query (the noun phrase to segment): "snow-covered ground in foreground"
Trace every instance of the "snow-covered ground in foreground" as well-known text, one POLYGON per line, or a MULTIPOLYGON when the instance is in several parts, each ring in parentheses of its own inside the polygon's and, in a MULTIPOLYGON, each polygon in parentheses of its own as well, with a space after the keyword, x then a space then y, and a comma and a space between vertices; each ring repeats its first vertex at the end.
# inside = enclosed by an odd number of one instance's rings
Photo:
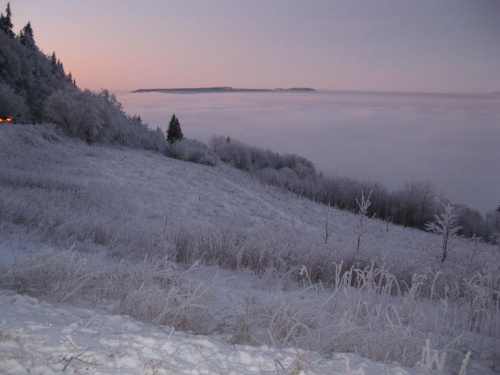
POLYGON ((3 291, 0 295, 0 373, 13 375, 30 373, 35 374, 67 373, 78 374, 287 374, 356 374, 375 375, 382 374, 403 375, 416 374, 416 371, 399 366, 376 363, 352 354, 335 354, 332 359, 326 359, 316 353, 291 349, 276 349, 264 346, 258 347, 227 344, 215 336, 196 336, 138 322, 127 316, 104 315, 92 310, 41 303, 36 299, 3 291))
MULTIPOLYGON (((0 128, 0 209, 0 276, 47 250, 57 253, 75 245, 79 255, 90 265, 112 248, 119 257, 145 251, 163 251, 171 256, 180 228, 190 230, 192 241, 199 232, 207 236, 222 227, 247 240, 248 252, 254 247, 265 255, 268 250, 284 251, 292 247, 322 259, 329 254, 348 255, 356 249, 356 215, 332 209, 329 223, 333 233, 325 245, 325 220, 328 208, 260 184, 244 173, 223 165, 213 168, 174 160, 149 152, 88 145, 56 134, 52 128, 24 126, 17 128, 0 128), (109 249, 99 243, 107 237, 111 237, 109 249)), ((113 304, 95 303, 101 310, 46 303, 63 299, 72 293, 61 294, 62 284, 49 285, 55 296, 43 294, 42 301, 0 290, 0 374, 96 373, 159 374, 261 374, 324 374, 418 374, 425 371, 374 362, 354 354, 334 354, 324 357, 314 352, 263 346, 230 345, 227 335, 196 336, 136 321, 129 317, 113 315, 113 304)), ((414 349, 414 357, 419 358, 428 331, 418 324, 422 321, 443 330, 435 336, 444 338, 441 343, 465 342, 454 365, 457 373, 469 345, 481 347, 490 361, 498 345, 497 336, 471 335, 467 328, 455 329, 457 314, 467 311, 462 305, 457 311, 446 298, 431 310, 426 299, 407 299, 409 309, 399 309, 403 303, 385 304, 393 296, 372 295, 373 301, 348 289, 341 292, 353 301, 358 315, 351 319, 339 298, 340 310, 324 317, 335 319, 339 316, 360 346, 370 338, 370 351, 391 343, 392 337, 401 345, 414 349), (452 313, 440 315, 438 310, 443 306, 452 313), (392 326, 400 316, 404 320, 392 326)), ((240 312, 246 299, 256 298, 262 308, 283 297, 283 312, 289 307, 286 298, 305 297, 314 288, 301 288, 295 279, 279 273, 257 274, 249 270, 228 271, 212 265, 195 268, 189 277, 212 285, 211 315, 222 320, 227 316, 245 318, 240 312)), ((361 255, 385 265, 395 272, 409 268, 413 273, 423 272, 433 264, 428 252, 440 240, 431 234, 374 221, 363 237, 361 255)), ((469 242, 459 242, 450 263, 453 272, 468 272, 470 266, 477 263, 489 267, 492 276, 498 274, 498 257, 492 246, 481 246, 469 253, 469 242)), ((482 364, 478 355, 467 365, 467 374, 493 374, 495 370, 482 364)), ((321 301, 334 292, 328 284, 310 299, 321 301)), ((111 269, 120 259, 102 257, 102 266, 111 269)), ((76 305, 86 303, 74 298, 76 305)), ((317 312, 309 306, 310 316, 317 312)), ((292 313, 303 314, 299 307, 292 313)), ((458 351, 449 351, 450 357, 458 351)))

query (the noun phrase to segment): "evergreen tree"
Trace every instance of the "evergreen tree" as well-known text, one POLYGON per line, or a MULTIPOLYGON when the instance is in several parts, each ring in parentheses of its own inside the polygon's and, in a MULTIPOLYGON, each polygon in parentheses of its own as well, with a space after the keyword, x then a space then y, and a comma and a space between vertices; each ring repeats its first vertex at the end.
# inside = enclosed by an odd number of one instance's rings
POLYGON ((67 78, 68 82, 72 83, 75 87, 76 85, 76 80, 72 77, 72 73, 70 71, 67 76, 67 78))
POLYGON ((174 113, 169 123, 169 126, 167 132, 167 141, 172 144, 177 141, 183 139, 183 133, 182 133, 179 121, 175 115, 174 113))
MULTIPOLYGON (((30 23, 29 21, 28 23, 20 32, 19 37, 22 44, 28 48, 28 49, 33 50, 35 46, 34 33, 30 23)), ((55 53, 54 56, 55 58, 55 53)))
POLYGON ((7 4, 6 12, 6 16, 4 16, 2 12, 0 15, 0 30, 1 30, 11 38, 15 38, 15 34, 13 31, 13 25, 11 21, 11 16, 12 14, 10 8, 10 3, 7 4))
POLYGON ((57 70, 58 64, 58 60, 57 60, 55 52, 53 52, 50 59, 52 68, 52 72, 55 73, 57 70))

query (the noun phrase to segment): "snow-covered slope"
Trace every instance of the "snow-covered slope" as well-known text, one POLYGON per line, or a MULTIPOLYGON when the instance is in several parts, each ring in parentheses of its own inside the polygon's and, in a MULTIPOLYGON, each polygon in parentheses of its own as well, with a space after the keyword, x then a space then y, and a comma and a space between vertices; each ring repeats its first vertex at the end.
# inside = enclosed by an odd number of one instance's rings
POLYGON ((63 305, 56 306, 6 291, 0 297, 0 373, 49 373, 72 369, 79 373, 185 373, 298 373, 325 374, 347 374, 346 359, 350 359, 351 373, 368 374, 438 372, 444 353, 448 353, 445 369, 458 372, 468 350, 474 353, 468 365, 468 374, 488 374, 498 364, 499 333, 498 316, 490 313, 492 298, 497 292, 498 253, 493 246, 457 240, 445 268, 440 267, 438 260, 440 239, 430 234, 373 220, 359 229, 359 216, 330 208, 282 192, 225 165, 210 167, 175 160, 150 152, 85 144, 62 136, 51 125, 0 127, 0 267, 2 287, 28 292, 43 301, 99 307, 100 312, 63 305), (211 333, 206 338, 138 322, 126 316, 111 316, 110 312, 126 313, 146 321, 156 321, 136 304, 156 309, 162 300, 154 291, 157 286, 176 303, 173 316, 164 311, 166 326, 179 324, 178 314, 186 314, 181 326, 193 333, 200 315, 207 322, 197 333, 211 333), (417 367, 412 369, 379 364, 355 355, 332 354, 346 349, 386 362, 398 360, 417 367), (296 345, 310 350, 276 349, 296 345), (199 259, 199 265, 184 272, 184 268, 199 259), (477 292, 483 297, 460 300, 477 292), (361 247, 357 252, 357 239, 361 236, 361 247), (230 342, 258 345, 237 346, 230 342), (330 234, 325 242, 326 225, 330 234), (488 318, 479 311, 488 311, 488 318), (349 272, 348 261, 354 268, 349 272))
POLYGON ((0 373, 5 374, 24 374, 28 373, 43 374, 61 373, 84 374, 263 374, 269 373, 290 374, 360 374, 373 375, 384 374, 403 375, 417 373, 410 369, 399 366, 377 363, 353 354, 336 354, 329 360, 315 353, 302 350, 272 348, 265 346, 257 347, 238 345, 229 345, 216 336, 204 337, 158 328, 150 324, 144 324, 125 316, 99 314, 95 311, 65 306, 53 306, 29 297, 5 293, 0 296, 0 373))

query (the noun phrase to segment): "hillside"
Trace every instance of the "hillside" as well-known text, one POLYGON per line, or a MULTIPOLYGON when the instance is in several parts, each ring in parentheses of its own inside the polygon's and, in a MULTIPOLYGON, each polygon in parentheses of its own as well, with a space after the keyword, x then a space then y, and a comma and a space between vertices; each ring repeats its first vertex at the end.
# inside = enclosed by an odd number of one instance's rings
MULTIPOLYGON (((215 137, 216 144, 206 145, 194 139, 186 139, 174 145, 159 127, 151 130, 139 115, 128 115, 115 95, 104 89, 99 92, 79 89, 70 72, 66 75, 62 63, 55 55, 45 55, 36 45, 30 22, 16 35, 13 29, 12 14, 8 3, 5 16, 0 14, 0 61, 0 116, 9 116, 17 123, 31 122, 56 124, 66 135, 82 139, 91 144, 96 143, 145 149, 160 152, 167 156, 214 166, 219 159, 238 168, 259 175, 263 183, 278 185, 303 197, 354 212, 358 209, 355 199, 363 192, 373 191, 372 202, 367 214, 396 224, 424 230, 427 223, 443 213, 443 207, 437 202, 449 203, 450 199, 438 192, 433 183, 437 176, 428 180, 407 182, 399 188, 389 190, 384 185, 384 179, 392 179, 375 165, 371 166, 356 164, 356 171, 364 170, 362 180, 348 178, 351 174, 344 161, 334 167, 328 160, 330 173, 334 172, 335 177, 329 177, 318 172, 311 161, 295 154, 278 155, 275 150, 265 150, 250 146, 229 138, 215 137)), ((480 237, 487 242, 496 242, 500 228, 500 217, 491 208, 490 196, 494 195, 490 188, 481 191, 469 186, 469 192, 482 197, 486 216, 453 199, 458 215, 456 222, 461 227, 459 234, 469 238, 480 237)), ((300 87, 273 90, 224 87, 164 89, 142 89, 135 92, 190 93, 217 93, 289 92, 310 93, 313 89, 300 87)), ((268 107, 269 98, 246 115, 222 121, 216 120, 218 115, 211 113, 203 118, 214 119, 215 123, 205 127, 214 133, 219 132, 217 122, 224 124, 239 122, 246 117, 251 121, 241 129, 253 128, 252 123, 267 124, 270 119, 266 116, 256 122, 255 114, 263 115, 260 106, 268 107)), ((494 174, 490 168, 474 178, 491 182, 484 186, 495 186, 495 181, 488 178, 494 174)), ((319 148, 346 150, 351 148, 343 141, 335 148, 328 142, 319 148)), ((388 155, 378 153, 376 144, 369 158, 375 160, 386 159, 388 155)), ((483 163, 482 159, 476 159, 472 157, 476 152, 471 148, 471 157, 463 155, 465 163, 483 163)), ((172 114, 164 112, 152 122, 161 125, 172 114)), ((469 185, 465 179, 454 180, 453 186, 469 185)), ((329 139, 329 130, 310 144, 318 145, 318 139, 329 139)), ((338 154, 333 158, 338 163, 351 151, 338 154)), ((321 98, 305 94, 313 103, 321 98)), ((306 144, 302 135, 296 149, 306 144)), ((277 122, 288 121, 281 112, 277 122)), ((461 168, 462 162, 457 160, 454 166, 461 168)), ((408 118, 402 122, 413 123, 413 118, 408 118)), ((397 142, 393 140, 398 149, 404 142, 397 142)), ((322 114, 330 122, 333 116, 322 114)), ((421 158, 417 155, 408 158, 408 164, 415 157, 421 158)), ((308 150, 302 148, 302 152, 308 154, 308 150)), ((289 100, 293 96, 285 95, 289 100)), ((305 112, 296 115, 302 117, 305 112)))
MULTIPOLYGON (((155 374, 211 373, 244 374, 266 373, 299 374, 488 374, 500 371, 499 251, 477 239, 456 238, 452 222, 450 238, 392 225, 389 221, 424 229, 427 222, 444 211, 426 209, 437 204, 431 190, 425 190, 424 200, 415 199, 412 188, 405 207, 405 195, 398 197, 357 182, 322 178, 309 160, 293 154, 280 155, 224 137, 215 137, 210 147, 193 139, 165 138, 164 130, 150 130, 140 117, 127 115, 115 96, 105 89, 98 93, 79 89, 70 72, 66 74, 55 52, 48 56, 37 47, 30 22, 16 36, 8 3, 5 16, 0 14, 0 110, 20 123, 38 122, 42 125, 0 125, 0 374, 44 373, 155 374), (370 198, 379 211, 368 211, 370 198)), ((136 92, 198 93, 315 92, 306 88, 265 90, 215 87, 188 89, 145 89, 136 92)), ((466 235, 494 236, 494 229, 479 215, 463 206, 460 222, 466 235)))
POLYGON ((367 373, 377 374, 390 367, 363 359, 359 355, 385 363, 397 361, 413 368, 392 368, 398 374, 437 373, 444 361, 446 370, 457 373, 468 351, 472 353, 467 374, 490 374, 498 364, 499 332, 498 289, 499 262, 498 248, 457 238, 446 264, 439 264, 439 236, 372 219, 360 228, 358 215, 329 208, 261 184, 243 172, 222 164, 212 167, 167 158, 156 152, 87 144, 64 136, 51 125, 0 126, 0 287, 34 296, 37 301, 3 292, 0 351, 11 359, 0 361, 0 369, 23 374, 29 360, 22 352, 32 352, 33 371, 47 366, 60 371, 65 364, 76 371, 128 368, 147 373, 179 373, 180 369, 206 368, 209 373, 224 373, 217 365, 229 362, 226 372, 259 373, 257 362, 261 371, 296 372, 346 374, 346 357, 367 373), (60 358, 47 357, 37 343, 45 340, 60 358), (156 332, 153 325, 134 322, 125 317, 113 318, 109 314, 121 314, 165 327, 156 332), (39 319, 44 319, 59 328, 48 336, 39 319), (52 306, 38 301, 56 303, 65 320, 59 320, 52 306), (125 327, 122 338, 114 337, 115 324, 125 327), (169 339, 173 343, 148 352, 140 348, 156 348, 169 339), (97 332, 94 327, 106 322, 116 322, 97 332), (207 335, 203 340, 177 331, 207 335), (65 303, 96 309, 79 311, 65 303), (27 313, 20 321, 14 311, 21 309, 27 313), (174 352, 178 363, 162 356, 174 352), (235 352, 240 353, 234 363, 227 359, 235 352), (258 345, 253 349, 229 344, 258 345), (214 354, 221 361, 206 362, 214 354), (357 353, 347 357, 333 353, 357 353), (81 354, 85 361, 72 360, 81 354))

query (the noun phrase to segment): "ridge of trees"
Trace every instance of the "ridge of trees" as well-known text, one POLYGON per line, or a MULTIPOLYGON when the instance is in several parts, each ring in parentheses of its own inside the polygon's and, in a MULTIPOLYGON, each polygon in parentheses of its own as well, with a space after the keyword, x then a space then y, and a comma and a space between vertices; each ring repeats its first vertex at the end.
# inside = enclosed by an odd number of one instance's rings
POLYGON ((12 15, 10 7, 10 3, 8 3, 6 9, 6 15, 4 16, 2 12, 0 15, 0 30, 4 32, 8 37, 13 38, 14 38, 15 35, 13 31, 13 25, 11 21, 11 17, 12 15))
POLYGON ((9 111, 8 115, 12 116, 18 121, 32 121, 39 122, 45 119, 43 114, 45 101, 52 94, 59 90, 69 87, 76 88, 70 74, 66 74, 62 64, 53 53, 51 59, 39 50, 36 44, 33 31, 30 22, 20 31, 18 35, 14 33, 11 19, 12 13, 8 4, 5 16, 2 12, 0 16, 0 98, 2 105, 2 111, 9 111))
MULTIPOLYGON (((312 162, 303 157, 293 154, 278 154, 269 150, 250 146, 234 139, 214 136, 209 144, 220 160, 256 176, 262 184, 277 186, 284 191, 289 191, 316 202, 355 213, 359 212, 359 206, 356 200, 364 192, 372 192, 370 199, 371 204, 367 209, 366 215, 407 227, 411 227, 421 230, 426 230, 426 224, 434 221, 435 217, 444 214, 444 204, 452 204, 449 200, 439 194, 430 181, 405 183, 401 188, 390 191, 377 182, 361 181, 344 177, 326 177, 316 171, 312 162)), ((480 237, 487 242, 496 242, 500 227, 500 212, 491 211, 485 217, 480 213, 464 205, 454 205, 457 209, 456 225, 461 227, 457 234, 469 238, 480 237)))
POLYGON ((139 116, 128 116, 114 95, 105 89, 98 92, 79 89, 71 73, 66 74, 63 65, 54 52, 50 55, 45 55, 36 45, 33 29, 29 21, 16 36, 13 30, 12 15, 9 2, 5 14, 0 13, 0 112, 0 116, 11 116, 19 123, 38 122, 53 122, 69 136, 80 138, 90 144, 95 143, 111 144, 136 148, 142 148, 160 152, 170 157, 211 165, 217 164, 217 158, 205 144, 183 138, 178 119, 176 123, 175 143, 169 144, 163 131, 159 129, 151 130, 144 124, 139 116))
POLYGON ((7 15, 0 14, 0 97, 1 111, 12 117, 18 122, 52 122, 56 124, 69 135, 81 138, 90 143, 98 142, 156 149, 161 149, 161 139, 156 132, 150 132, 137 116, 127 116, 116 98, 106 90, 96 93, 78 88, 71 74, 66 74, 63 65, 54 52, 50 55, 45 55, 36 45, 33 29, 29 21, 16 36, 12 29, 10 4, 7 4, 7 15))

